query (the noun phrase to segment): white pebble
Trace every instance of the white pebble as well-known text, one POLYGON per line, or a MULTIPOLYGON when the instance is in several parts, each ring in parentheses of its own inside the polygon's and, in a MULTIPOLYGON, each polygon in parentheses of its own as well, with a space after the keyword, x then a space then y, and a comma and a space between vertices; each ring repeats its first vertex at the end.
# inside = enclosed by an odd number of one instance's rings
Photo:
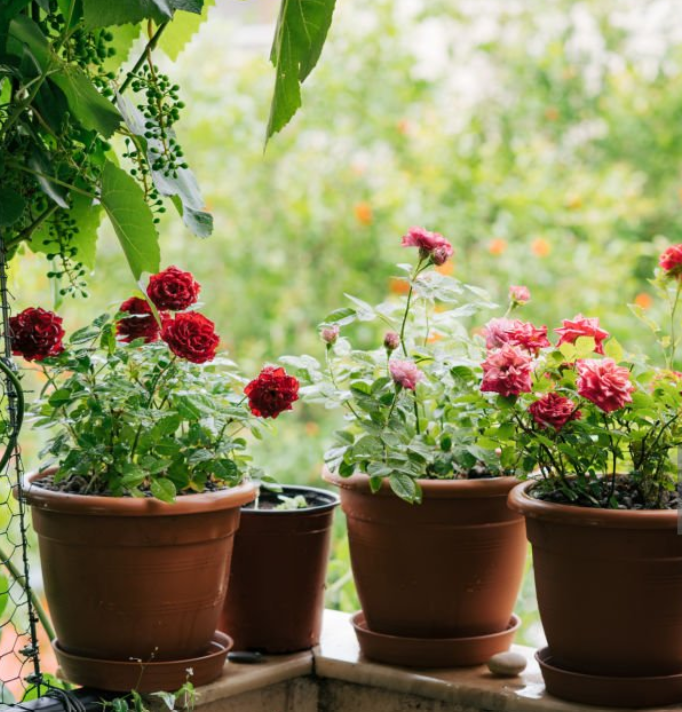
POLYGON ((491 673, 499 676, 508 677, 513 677, 519 675, 527 667, 527 660, 522 654, 510 651, 506 651, 495 655, 488 660, 487 666, 491 673))

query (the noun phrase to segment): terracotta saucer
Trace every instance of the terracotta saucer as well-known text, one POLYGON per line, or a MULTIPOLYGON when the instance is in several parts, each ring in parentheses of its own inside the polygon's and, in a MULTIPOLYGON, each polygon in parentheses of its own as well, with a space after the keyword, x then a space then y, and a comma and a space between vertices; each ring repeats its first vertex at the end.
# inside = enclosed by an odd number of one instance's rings
POLYGON ((118 692, 126 692, 134 689, 142 693, 178 690, 188 678, 188 668, 193 672, 189 679, 194 686, 204 685, 220 677, 225 663, 226 657, 233 644, 232 638, 217 630, 205 655, 182 660, 166 661, 154 661, 143 664, 136 661, 114 661, 84 657, 68 653, 61 649, 57 640, 53 641, 53 647, 64 678, 73 683, 97 689, 118 692))
POLYGON ((514 635, 520 625, 520 618, 513 614, 508 627, 499 633, 463 638, 424 638, 402 637, 372 632, 366 626, 364 615, 361 611, 353 615, 351 620, 363 655, 373 661, 394 665, 417 668, 444 668, 474 666, 484 663, 494 654, 508 650, 512 643, 514 635))
POLYGON ((586 704, 628 708, 659 707, 682 702, 682 674, 666 676, 636 677, 619 677, 590 675, 560 668, 553 658, 549 648, 542 648, 535 655, 541 669, 547 692, 557 698, 586 704))

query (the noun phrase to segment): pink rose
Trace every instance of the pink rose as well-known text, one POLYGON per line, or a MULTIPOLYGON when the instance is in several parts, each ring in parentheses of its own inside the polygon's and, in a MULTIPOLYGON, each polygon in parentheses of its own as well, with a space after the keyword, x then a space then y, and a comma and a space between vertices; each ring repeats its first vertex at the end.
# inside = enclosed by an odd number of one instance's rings
POLYGON ((560 339, 557 345, 559 346, 565 343, 574 344, 579 337, 592 337, 595 341, 595 352, 604 355, 603 342, 611 334, 599 327, 599 318, 591 318, 585 317, 581 314, 577 314, 572 320, 563 320, 561 328, 555 329, 555 332, 560 335, 560 339))
POLYGON ((507 343, 498 350, 490 353, 482 365, 483 371, 483 380, 481 386, 481 392, 494 392, 504 396, 508 396, 531 392, 532 360, 530 354, 517 347, 507 343))
POLYGON ((544 395, 536 401, 531 404, 528 409, 534 420, 542 430, 549 426, 559 431, 568 421, 580 419, 582 416, 581 412, 577 409, 574 402, 570 399, 553 392, 544 395))
POLYGON ((631 383, 629 370, 625 367, 618 366, 613 359, 606 358, 601 360, 593 359, 586 359, 577 361, 578 378, 576 383, 579 394, 596 405, 605 412, 612 412, 622 408, 627 403, 632 402, 632 393, 636 387, 631 383))
POLYGON ((536 327, 530 322, 515 321, 511 327, 507 330, 508 339, 508 343, 518 346, 536 355, 537 355, 540 349, 552 346, 547 337, 547 326, 536 327))
POLYGON ((528 287, 521 285, 513 285, 509 287, 509 297, 512 302, 517 305, 523 305, 530 301, 531 297, 528 287))
POLYGON ((667 276, 681 278, 682 276, 682 244, 678 244, 670 247, 661 254, 659 258, 659 266, 665 271, 667 276))
POLYGON ((402 247, 418 247, 420 251, 420 256, 422 259, 431 258, 435 264, 442 265, 453 253, 453 249, 451 243, 438 233, 428 231, 423 228, 417 227, 412 227, 402 239, 402 247))
POLYGON ((485 326, 483 332, 486 342, 486 347, 488 350, 502 347, 504 344, 509 342, 509 334, 518 322, 504 318, 492 318, 485 326))
POLYGON ((389 361, 389 368, 391 376, 395 383, 406 389, 415 390, 417 383, 423 379, 423 374, 413 362, 394 359, 389 361))

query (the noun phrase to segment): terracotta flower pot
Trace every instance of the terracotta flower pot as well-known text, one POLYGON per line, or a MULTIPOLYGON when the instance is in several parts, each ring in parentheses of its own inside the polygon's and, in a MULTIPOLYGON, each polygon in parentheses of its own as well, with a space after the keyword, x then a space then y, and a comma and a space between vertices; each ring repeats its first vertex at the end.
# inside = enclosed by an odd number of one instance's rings
POLYGON ((335 494, 310 487, 285 486, 283 494, 289 497, 304 496, 310 505, 306 509, 278 510, 267 507, 278 502, 276 495, 261 489, 259 510, 248 506, 242 509, 240 529, 235 538, 228 593, 220 627, 233 638, 235 650, 255 650, 268 653, 287 653, 311 648, 319 642, 324 602, 325 585, 333 512, 339 501, 335 494))
POLYGON ((47 490, 30 484, 46 474, 29 476, 24 494, 32 509, 33 524, 37 533, 45 591, 61 650, 73 655, 106 660, 170 661, 190 658, 207 653, 213 641, 225 595, 234 534, 239 524, 241 506, 255 498, 256 486, 248 482, 231 489, 179 497, 173 505, 153 499, 119 498, 77 495, 47 490))
POLYGON ((468 638, 498 633, 508 628, 522 578, 527 548, 523 518, 507 509, 506 498, 516 480, 509 478, 446 481, 422 480, 423 500, 420 505, 410 505, 396 496, 385 482, 378 494, 371 493, 368 476, 358 474, 346 479, 325 471, 324 478, 340 487, 342 508, 347 518, 352 568, 367 627, 374 633, 415 638, 468 638))
POLYGON ((528 535, 532 548, 539 610, 554 665, 588 675, 638 677, 682 674, 682 537, 677 534, 678 513, 672 510, 640 511, 598 509, 554 504, 535 499, 528 494, 534 482, 526 482, 514 489, 509 495, 509 506, 526 517, 528 535))

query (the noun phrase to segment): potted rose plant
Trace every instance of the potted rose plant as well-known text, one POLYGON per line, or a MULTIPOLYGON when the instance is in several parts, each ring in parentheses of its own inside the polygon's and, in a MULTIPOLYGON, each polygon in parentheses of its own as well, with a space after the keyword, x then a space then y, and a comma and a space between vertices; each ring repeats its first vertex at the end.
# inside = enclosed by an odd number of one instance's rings
POLYGON ((283 359, 306 384, 301 391, 307 401, 346 409, 346 426, 336 434, 336 444, 326 455, 325 479, 340 488, 342 508, 347 518, 353 572, 363 611, 353 619, 363 651, 369 657, 389 663, 419 666, 449 666, 475 664, 508 647, 518 622, 512 613, 523 571, 526 549, 523 520, 505 506, 508 492, 516 484, 513 459, 486 445, 481 435, 496 431, 495 413, 485 413, 478 390, 482 374, 478 364, 483 347, 480 337, 470 338, 462 319, 491 306, 483 291, 463 284, 439 270, 453 252, 450 243, 439 234, 413 227, 403 239, 405 248, 417 248, 416 265, 400 265, 407 285, 407 296, 374 307, 351 296, 351 305, 328 315, 320 331, 326 346, 325 365, 310 357, 283 359), (353 322, 380 322, 386 331, 369 350, 356 349, 340 331, 353 322))
MULTIPOLYGON (((682 701, 682 540, 678 534, 677 465, 673 459, 682 440, 682 375, 673 370, 679 337, 674 335, 682 262, 682 245, 665 252, 654 284, 671 302, 671 334, 660 339, 667 356, 665 369, 652 366, 643 359, 624 354, 620 345, 594 320, 580 316, 563 322, 557 343, 521 358, 502 333, 501 341, 493 346, 484 363, 486 390, 497 393, 495 405, 514 433, 498 443, 504 448, 513 439, 519 461, 531 477, 510 493, 510 508, 526 516, 528 536, 532 544, 539 609, 549 646, 537 654, 549 691, 559 697, 592 704, 632 706, 657 706, 682 701), (512 395, 502 387, 522 370, 528 374, 524 388, 512 395)), ((647 317, 658 336, 664 331, 647 317)))
MULTIPOLYGON (((58 639, 54 644, 62 670, 71 681, 98 688, 118 690, 178 689, 192 667, 196 685, 220 675, 229 640, 216 630, 226 591, 233 538, 239 523, 240 507, 255 498, 257 476, 246 450, 245 430, 259 435, 265 418, 277 412, 256 413, 247 394, 275 369, 267 368, 249 386, 225 357, 217 355, 219 340, 212 322, 193 308, 200 289, 191 274, 172 267, 150 278, 146 298, 134 297, 124 302, 116 316, 101 315, 92 325, 73 333, 66 345, 60 317, 44 310, 29 308, 10 320, 12 351, 39 367, 46 383, 34 408, 34 426, 50 430, 41 471, 29 476, 23 493, 31 507, 40 550, 45 590, 58 639)), ((286 399, 278 400, 279 411, 290 408, 298 393, 290 378, 286 399)))

